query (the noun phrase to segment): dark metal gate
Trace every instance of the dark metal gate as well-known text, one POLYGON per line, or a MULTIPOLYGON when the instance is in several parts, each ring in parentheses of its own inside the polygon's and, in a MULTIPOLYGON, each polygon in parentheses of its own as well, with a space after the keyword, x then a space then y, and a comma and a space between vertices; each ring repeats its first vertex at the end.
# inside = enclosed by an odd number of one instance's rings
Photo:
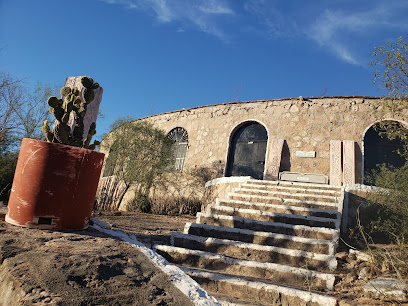
POLYGON ((268 136, 265 127, 255 122, 250 122, 240 127, 233 136, 231 142, 226 176, 250 176, 256 179, 263 179, 266 149, 268 136))

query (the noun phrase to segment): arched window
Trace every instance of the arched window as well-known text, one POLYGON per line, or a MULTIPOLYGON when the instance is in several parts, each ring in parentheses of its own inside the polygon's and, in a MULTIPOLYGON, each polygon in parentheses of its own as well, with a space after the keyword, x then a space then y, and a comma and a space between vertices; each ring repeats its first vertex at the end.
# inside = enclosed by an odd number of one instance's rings
POLYGON ((188 134, 186 130, 181 127, 177 127, 173 129, 168 133, 168 137, 174 141, 175 164, 175 168, 179 170, 182 170, 184 165, 185 158, 188 145, 188 134))

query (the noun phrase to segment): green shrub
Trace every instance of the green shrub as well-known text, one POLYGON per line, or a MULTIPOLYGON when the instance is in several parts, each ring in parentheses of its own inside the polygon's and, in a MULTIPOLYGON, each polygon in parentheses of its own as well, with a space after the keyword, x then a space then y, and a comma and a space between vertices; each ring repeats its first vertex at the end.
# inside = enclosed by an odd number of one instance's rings
POLYGON ((385 165, 381 165, 378 170, 373 172, 369 179, 369 183, 381 188, 371 196, 367 206, 360 214, 363 224, 369 231, 375 243, 375 238, 382 239, 387 238, 391 241, 398 243, 403 243, 407 241, 408 235, 408 162, 401 168, 388 167, 385 165))
POLYGON ((153 214, 168 215, 182 215, 180 214, 194 215, 201 210, 202 200, 195 198, 187 198, 183 197, 177 198, 166 196, 159 197, 155 197, 152 201, 151 211, 153 214))
POLYGON ((408 278, 408 246, 407 242, 408 234, 408 162, 402 168, 393 168, 382 165, 370 175, 368 182, 377 187, 373 191, 369 193, 366 199, 361 198, 360 206, 357 211, 356 223, 350 230, 349 237, 344 237, 352 245, 361 249, 365 249, 372 259, 367 263, 372 277, 377 276, 388 276, 397 277, 402 280, 408 278))
POLYGON ((127 211, 133 212, 137 212, 150 213, 151 211, 151 205, 149 200, 147 196, 139 192, 136 192, 134 197, 132 201, 128 204, 127 209, 127 211))
POLYGON ((8 201, 9 196, 12 185, 15 170, 18 156, 18 153, 11 152, 13 153, 8 153, 0 154, 0 201, 8 201))

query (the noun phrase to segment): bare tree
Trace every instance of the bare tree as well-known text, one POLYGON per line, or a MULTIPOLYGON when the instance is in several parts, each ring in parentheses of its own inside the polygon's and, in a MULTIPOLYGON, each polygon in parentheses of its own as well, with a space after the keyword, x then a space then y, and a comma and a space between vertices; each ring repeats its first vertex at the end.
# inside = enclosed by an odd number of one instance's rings
POLYGON ((0 73, 0 144, 3 148, 8 145, 11 141, 12 131, 17 128, 18 125, 13 108, 13 104, 15 99, 16 94, 13 89, 20 81, 14 79, 8 74, 4 73, 0 73))
POLYGON ((5 73, 0 73, 0 144, 2 147, 17 146, 19 141, 25 137, 38 139, 42 139, 41 127, 43 122, 49 115, 47 103, 47 97, 55 93, 57 90, 55 86, 45 85, 39 82, 35 87, 30 87, 24 86, 23 81, 16 79, 5 73))
POLYGON ((23 80, 12 77, 10 74, 0 71, 0 199, 7 201, 10 188, 12 184, 18 153, 20 141, 23 137, 42 139, 41 128, 42 123, 48 114, 48 109, 46 101, 48 96, 55 92, 55 87, 38 83, 36 87, 28 87, 23 80))

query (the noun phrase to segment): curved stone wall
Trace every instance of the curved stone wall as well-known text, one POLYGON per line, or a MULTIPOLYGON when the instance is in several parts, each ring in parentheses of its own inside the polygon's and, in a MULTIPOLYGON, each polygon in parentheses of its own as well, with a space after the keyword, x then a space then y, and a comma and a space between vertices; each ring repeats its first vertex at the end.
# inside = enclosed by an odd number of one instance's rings
POLYGON ((355 174, 355 183, 361 183, 363 170, 363 135, 372 124, 383 118, 403 121, 407 116, 406 110, 397 117, 388 114, 384 114, 380 99, 376 97, 319 97, 303 98, 296 98, 225 103, 191 108, 150 116, 138 120, 148 120, 168 132, 177 127, 183 127, 188 132, 188 146, 184 163, 184 167, 207 164, 216 161, 228 163, 228 154, 231 138, 235 130, 244 123, 251 121, 255 121, 263 125, 267 130, 268 140, 264 178, 268 178, 268 174, 274 166, 270 164, 273 159, 268 155, 272 150, 272 140, 283 139, 284 143, 279 171, 286 171, 319 174, 323 174, 330 178, 330 162, 331 158, 330 143, 334 140, 340 140, 347 149, 355 151, 354 159, 350 159, 354 166, 355 174))

